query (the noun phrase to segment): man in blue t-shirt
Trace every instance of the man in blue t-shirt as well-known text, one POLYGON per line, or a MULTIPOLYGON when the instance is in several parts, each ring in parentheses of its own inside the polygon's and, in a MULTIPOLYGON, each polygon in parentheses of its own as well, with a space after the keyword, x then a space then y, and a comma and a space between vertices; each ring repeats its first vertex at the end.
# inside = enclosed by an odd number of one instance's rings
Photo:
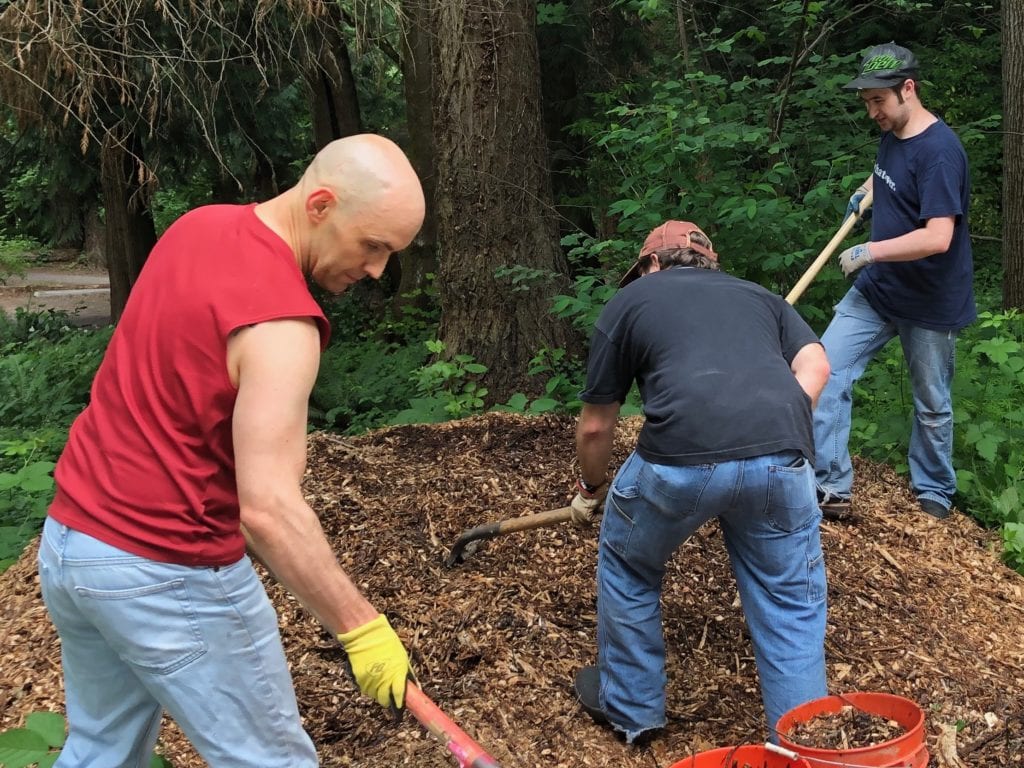
POLYGON ((822 338, 832 369, 814 418, 816 480, 823 514, 840 518, 849 510, 853 476, 848 444, 851 420, 852 387, 876 352, 898 335, 909 370, 915 413, 909 448, 910 483, 922 510, 938 518, 948 517, 957 486, 952 460, 953 422, 951 388, 957 332, 976 318, 972 281, 973 265, 968 226, 970 183, 967 157, 957 136, 943 121, 924 108, 919 98, 916 57, 908 50, 892 42, 872 48, 863 59, 859 76, 844 87, 857 90, 869 114, 882 132, 873 172, 851 198, 847 213, 857 210, 868 189, 874 196, 870 241, 844 250, 838 260, 846 277, 857 271, 855 284, 835 308, 835 315, 822 338))

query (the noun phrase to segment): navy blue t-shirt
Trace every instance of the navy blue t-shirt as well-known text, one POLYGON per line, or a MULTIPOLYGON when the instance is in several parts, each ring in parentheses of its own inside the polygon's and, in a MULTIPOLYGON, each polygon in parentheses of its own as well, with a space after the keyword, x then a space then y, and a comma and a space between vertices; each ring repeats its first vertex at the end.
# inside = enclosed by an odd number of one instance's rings
POLYGON ((640 390, 646 419, 637 444, 638 453, 652 463, 676 466, 723 462, 795 449, 813 461, 812 403, 789 368, 800 349, 819 340, 798 313, 779 296, 754 283, 704 268, 673 267, 639 278, 616 293, 602 311, 592 337, 585 390, 579 396, 587 404, 623 403, 635 379, 640 390))
POLYGON ((876 311, 886 319, 934 330, 959 330, 973 321, 976 315, 973 287, 973 261, 968 229, 970 182, 967 158, 958 136, 941 119, 921 133, 907 139, 901 139, 888 132, 882 134, 874 168, 871 241, 879 241, 901 236, 924 226, 929 218, 955 216, 953 237, 948 251, 914 261, 874 263, 861 270, 855 285, 876 311))

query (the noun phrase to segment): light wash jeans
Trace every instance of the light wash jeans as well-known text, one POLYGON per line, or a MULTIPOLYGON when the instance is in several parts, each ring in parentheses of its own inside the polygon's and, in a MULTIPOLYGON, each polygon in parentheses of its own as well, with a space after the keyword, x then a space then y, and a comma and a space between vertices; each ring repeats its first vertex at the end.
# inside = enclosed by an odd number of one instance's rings
POLYGON ((644 731, 665 725, 665 649, 660 610, 661 585, 667 562, 679 545, 706 522, 719 518, 753 644, 770 738, 775 741, 774 727, 781 715, 795 706, 827 694, 824 643, 826 624, 826 575, 819 531, 821 514, 816 501, 812 466, 795 451, 715 464, 675 467, 648 463, 634 451, 614 478, 603 516, 598 555, 598 666, 600 674, 600 702, 611 724, 631 742, 644 731))
POLYGON ((952 460, 953 440, 952 382, 955 364, 956 332, 936 331, 890 322, 880 317, 856 288, 851 288, 835 308, 835 315, 821 338, 831 365, 831 375, 819 399, 814 418, 816 456, 815 465, 817 486, 832 496, 849 499, 852 491, 853 471, 848 445, 851 426, 852 389, 872 358, 889 341, 898 335, 907 362, 914 403, 914 420, 909 443, 908 460, 912 490, 919 499, 931 499, 950 509, 956 489, 956 478, 952 460))
POLYGON ((69 734, 56 766, 60 768, 147 768, 165 709, 211 767, 307 768, 319 765, 316 752, 300 721, 292 683, 279 636, 276 615, 247 556, 233 565, 216 568, 182 566, 156 562, 120 550, 47 518, 37 557, 44 601, 60 636, 69 734))

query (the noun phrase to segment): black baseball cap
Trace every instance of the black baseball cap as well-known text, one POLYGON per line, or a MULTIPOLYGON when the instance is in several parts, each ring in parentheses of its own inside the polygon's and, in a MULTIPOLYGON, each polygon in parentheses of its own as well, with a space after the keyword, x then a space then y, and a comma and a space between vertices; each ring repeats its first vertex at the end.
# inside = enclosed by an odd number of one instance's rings
POLYGON ((855 90, 877 88, 888 88, 902 84, 905 79, 917 77, 918 62, 913 53, 907 49, 891 42, 871 48, 862 60, 858 77, 843 87, 847 89, 855 90))

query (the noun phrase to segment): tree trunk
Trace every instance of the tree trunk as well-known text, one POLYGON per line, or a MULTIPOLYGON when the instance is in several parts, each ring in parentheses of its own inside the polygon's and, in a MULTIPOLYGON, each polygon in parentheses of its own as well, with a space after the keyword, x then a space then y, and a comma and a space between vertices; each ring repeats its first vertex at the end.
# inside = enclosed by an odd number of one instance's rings
POLYGON ((1003 272, 1003 307, 1024 309, 1024 142, 1020 139, 1024 132, 1024 27, 1024 6, 1019 2, 1003 2, 1002 7, 1002 41, 1003 135, 1002 250, 1003 272))
POLYGON ((440 336, 448 354, 467 354, 487 367, 488 401, 499 403, 518 390, 532 395, 543 382, 531 381, 527 374, 530 361, 541 348, 571 348, 574 338, 569 326, 555 319, 549 311, 553 294, 567 289, 568 266, 559 246, 540 105, 539 63, 535 32, 535 3, 531 0, 448 0, 431 4, 436 35, 435 119, 437 150, 438 241, 442 256, 437 284, 442 312, 440 336), (527 290, 513 290, 509 278, 497 278, 494 271, 503 266, 520 266, 546 275, 527 290))
POLYGON ((414 241, 402 256, 402 266, 397 302, 399 309, 408 303, 424 309, 429 303, 425 292, 429 285, 428 275, 436 275, 438 270, 437 253, 436 157, 432 114, 434 94, 431 64, 433 47, 428 0, 405 0, 403 4, 402 69, 409 139, 406 148, 411 162, 421 181, 427 205, 423 226, 414 241))
POLYGON ((362 132, 361 113, 347 44, 340 32, 341 19, 336 5, 333 4, 331 32, 319 59, 319 65, 309 76, 309 83, 313 94, 312 121, 314 140, 317 151, 333 140, 362 132))
POLYGON ((116 323, 122 313, 129 294, 156 240, 155 230, 150 210, 142 203, 142 192, 137 171, 142 155, 141 144, 133 133, 122 143, 118 143, 115 137, 108 134, 101 149, 101 177, 105 214, 105 253, 110 286, 111 320, 116 323))

